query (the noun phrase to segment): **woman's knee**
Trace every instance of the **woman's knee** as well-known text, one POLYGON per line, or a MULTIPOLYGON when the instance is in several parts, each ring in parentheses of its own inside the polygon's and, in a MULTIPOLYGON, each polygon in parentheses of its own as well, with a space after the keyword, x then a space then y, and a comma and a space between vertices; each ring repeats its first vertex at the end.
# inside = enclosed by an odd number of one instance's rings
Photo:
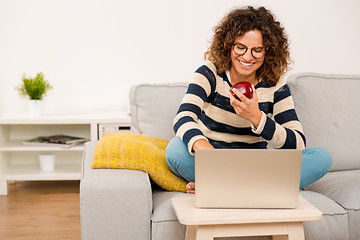
POLYGON ((322 147, 316 147, 312 150, 315 151, 317 161, 320 163, 323 168, 323 169, 327 171, 330 170, 330 169, 332 165, 332 157, 330 153, 326 148, 322 147))
POLYGON ((332 164, 332 158, 330 152, 326 148, 320 147, 315 147, 313 148, 308 148, 303 151, 302 165, 301 176, 300 188, 303 188, 309 185, 323 177, 330 169, 332 164))
POLYGON ((168 144, 165 152, 167 158, 176 158, 186 153, 183 151, 187 151, 187 149, 184 143, 180 138, 176 137, 174 137, 174 138, 170 140, 169 144, 168 144))
POLYGON ((189 152, 188 152, 186 144, 179 138, 178 137, 174 137, 169 143, 166 149, 165 153, 168 164, 172 166, 178 168, 176 167, 180 164, 182 165, 186 164, 187 160, 190 156, 189 152))

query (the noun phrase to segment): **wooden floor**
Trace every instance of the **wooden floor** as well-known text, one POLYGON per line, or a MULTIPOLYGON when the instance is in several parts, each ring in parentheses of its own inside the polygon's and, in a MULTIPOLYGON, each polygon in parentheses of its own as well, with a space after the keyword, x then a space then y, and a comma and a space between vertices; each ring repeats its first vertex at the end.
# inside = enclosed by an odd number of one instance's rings
POLYGON ((0 196, 0 240, 49 240, 56 239, 77 240, 81 239, 80 224, 79 184, 79 181, 40 181, 38 182, 17 182, 14 184, 8 184, 8 196, 0 196))

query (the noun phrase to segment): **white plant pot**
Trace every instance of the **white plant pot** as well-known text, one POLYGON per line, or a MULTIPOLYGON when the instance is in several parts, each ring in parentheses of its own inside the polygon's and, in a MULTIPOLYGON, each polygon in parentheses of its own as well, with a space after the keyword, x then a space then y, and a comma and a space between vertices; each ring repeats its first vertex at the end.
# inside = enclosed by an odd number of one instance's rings
POLYGON ((55 154, 49 153, 47 154, 39 154, 39 160, 40 168, 42 172, 53 172, 55 168, 55 154))
POLYGON ((29 116, 32 117, 38 117, 43 115, 43 104, 44 106, 43 100, 29 100, 28 103, 29 116))

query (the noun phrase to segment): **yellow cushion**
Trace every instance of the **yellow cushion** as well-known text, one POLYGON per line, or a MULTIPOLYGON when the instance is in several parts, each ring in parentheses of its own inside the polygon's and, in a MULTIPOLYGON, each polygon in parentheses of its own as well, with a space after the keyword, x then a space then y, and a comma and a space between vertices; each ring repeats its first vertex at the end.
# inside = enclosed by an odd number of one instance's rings
POLYGON ((134 133, 108 133, 99 142, 95 150, 95 154, 93 159, 92 168, 102 168, 123 169, 127 169, 143 171, 148 173, 151 179, 161 187, 170 191, 177 191, 186 192, 186 181, 176 176, 171 170, 166 162, 165 151, 168 142, 160 139, 149 137, 134 133))

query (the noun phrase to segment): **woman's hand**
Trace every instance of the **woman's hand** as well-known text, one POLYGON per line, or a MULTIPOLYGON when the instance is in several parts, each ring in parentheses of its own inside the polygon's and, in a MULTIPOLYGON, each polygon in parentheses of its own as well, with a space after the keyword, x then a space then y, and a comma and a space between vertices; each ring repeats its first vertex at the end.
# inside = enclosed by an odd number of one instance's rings
POLYGON ((212 149, 214 148, 207 140, 203 139, 199 139, 195 141, 193 145, 193 150, 196 152, 197 149, 212 149))
MULTIPOLYGON (((207 140, 203 139, 198 139, 200 140, 196 140, 193 145, 193 149, 196 153, 196 150, 201 149, 214 149, 214 148, 207 140)), ((195 194, 195 182, 189 182, 186 187, 187 191, 187 193, 194 194, 195 194)))
POLYGON ((235 88, 233 90, 234 93, 238 96, 241 101, 240 101, 234 97, 231 93, 229 93, 231 106, 232 106, 237 114, 245 119, 250 121, 257 128, 260 122, 262 115, 258 105, 258 99, 256 91, 254 87, 255 86, 252 86, 253 90, 253 97, 250 99, 246 98, 242 93, 235 88))

